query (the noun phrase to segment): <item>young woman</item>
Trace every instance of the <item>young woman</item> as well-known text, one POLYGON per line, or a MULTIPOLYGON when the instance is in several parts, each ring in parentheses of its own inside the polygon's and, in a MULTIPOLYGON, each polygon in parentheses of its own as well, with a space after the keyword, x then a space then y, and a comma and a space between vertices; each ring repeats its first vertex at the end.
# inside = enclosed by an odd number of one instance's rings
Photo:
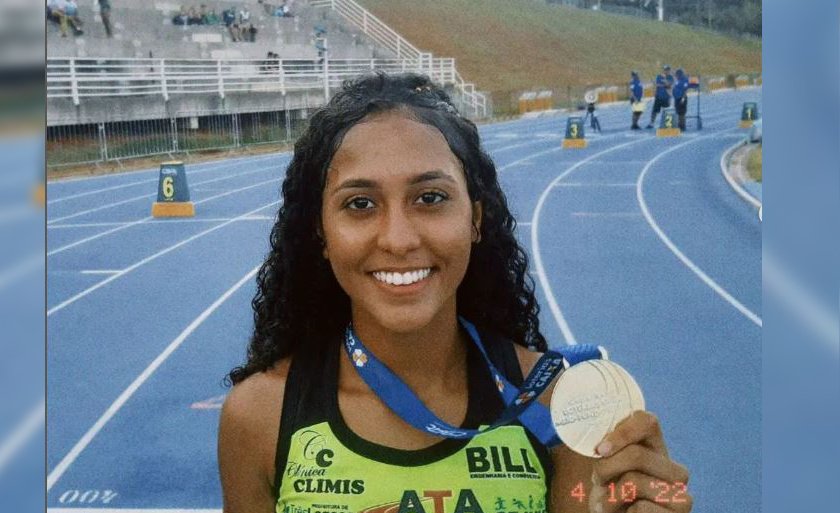
POLYGON ((368 360, 344 350, 348 325, 370 353, 395 373, 434 414, 451 425, 473 428, 493 423, 504 407, 487 366, 460 317, 474 324, 492 363, 517 386, 547 347, 539 328, 538 309, 525 255, 514 235, 515 222, 508 209, 492 160, 481 150, 476 126, 458 114, 446 93, 423 76, 375 74, 347 83, 311 120, 308 130, 298 141, 282 187, 283 203, 271 233, 271 250, 258 276, 258 292, 254 300, 255 327, 245 364, 229 373, 234 386, 223 407, 219 436, 219 460, 226 513, 282 512, 455 513, 626 511, 636 513, 690 510, 690 499, 659 501, 649 482, 686 483, 689 474, 670 459, 654 416, 640 411, 623 422, 603 441, 600 460, 582 457, 562 446, 550 451, 517 422, 468 439, 443 438, 414 428, 390 409, 359 375, 368 360), (632 480, 638 491, 634 502, 610 501, 610 490, 632 480))

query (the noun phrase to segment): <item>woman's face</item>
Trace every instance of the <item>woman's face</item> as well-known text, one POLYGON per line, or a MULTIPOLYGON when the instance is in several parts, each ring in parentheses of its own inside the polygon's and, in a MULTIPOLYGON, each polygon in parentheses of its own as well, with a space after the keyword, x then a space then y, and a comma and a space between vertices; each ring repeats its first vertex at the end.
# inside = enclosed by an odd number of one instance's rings
POLYGON ((393 111, 372 116, 357 124, 348 131, 334 157, 328 173, 322 201, 322 226, 325 243, 324 255, 330 262, 337 280, 351 300, 355 320, 373 322, 393 332, 407 332, 421 328, 442 315, 454 314, 456 291, 465 274, 475 233, 473 222, 479 227, 481 213, 480 204, 470 202, 461 164, 449 148, 444 136, 434 127, 408 119, 405 114, 393 111))

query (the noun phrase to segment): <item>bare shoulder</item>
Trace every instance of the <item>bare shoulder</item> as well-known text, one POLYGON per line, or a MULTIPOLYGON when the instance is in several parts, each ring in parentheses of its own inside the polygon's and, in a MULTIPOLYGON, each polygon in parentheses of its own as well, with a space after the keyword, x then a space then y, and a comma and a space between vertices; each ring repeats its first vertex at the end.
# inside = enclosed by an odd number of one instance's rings
POLYGON ((279 424, 279 410, 275 409, 282 406, 283 394, 291 360, 290 358, 285 358, 266 371, 253 374, 234 386, 226 398, 222 410, 222 417, 235 422, 243 422, 250 425, 260 422, 262 418, 275 413, 279 424))
POLYGON ((274 460, 286 381, 291 360, 287 358, 278 362, 270 369, 250 376, 233 387, 223 404, 219 426, 218 455, 226 513, 262 509, 273 504, 274 460))

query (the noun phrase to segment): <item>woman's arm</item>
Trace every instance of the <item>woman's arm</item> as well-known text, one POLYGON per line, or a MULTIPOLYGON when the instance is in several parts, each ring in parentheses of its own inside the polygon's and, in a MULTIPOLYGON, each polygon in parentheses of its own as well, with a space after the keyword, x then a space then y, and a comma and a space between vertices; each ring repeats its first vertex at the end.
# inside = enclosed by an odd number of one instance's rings
POLYGON ((274 511, 276 500, 273 488, 275 475, 274 462, 288 361, 281 361, 272 370, 252 375, 234 387, 226 399, 221 412, 218 441, 218 456, 223 498, 223 509, 225 513, 268 513, 274 511))

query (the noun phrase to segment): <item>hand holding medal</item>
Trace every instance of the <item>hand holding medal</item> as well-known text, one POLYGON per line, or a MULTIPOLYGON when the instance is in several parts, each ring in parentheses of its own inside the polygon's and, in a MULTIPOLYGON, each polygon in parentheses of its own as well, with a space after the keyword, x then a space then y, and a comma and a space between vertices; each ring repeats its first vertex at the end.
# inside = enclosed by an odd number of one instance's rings
MULTIPOLYGON (((692 498, 687 491, 688 473, 686 467, 670 460, 657 418, 644 410, 644 400, 638 385, 629 373, 617 364, 606 359, 581 362, 565 370, 558 379, 551 398, 551 417, 558 435, 568 448, 580 454, 598 459, 593 463, 592 488, 588 497, 589 510, 594 513, 611 513, 617 511, 636 513, 689 512, 692 506, 692 498)), ((577 491, 582 502, 584 493, 582 484, 577 491)))

